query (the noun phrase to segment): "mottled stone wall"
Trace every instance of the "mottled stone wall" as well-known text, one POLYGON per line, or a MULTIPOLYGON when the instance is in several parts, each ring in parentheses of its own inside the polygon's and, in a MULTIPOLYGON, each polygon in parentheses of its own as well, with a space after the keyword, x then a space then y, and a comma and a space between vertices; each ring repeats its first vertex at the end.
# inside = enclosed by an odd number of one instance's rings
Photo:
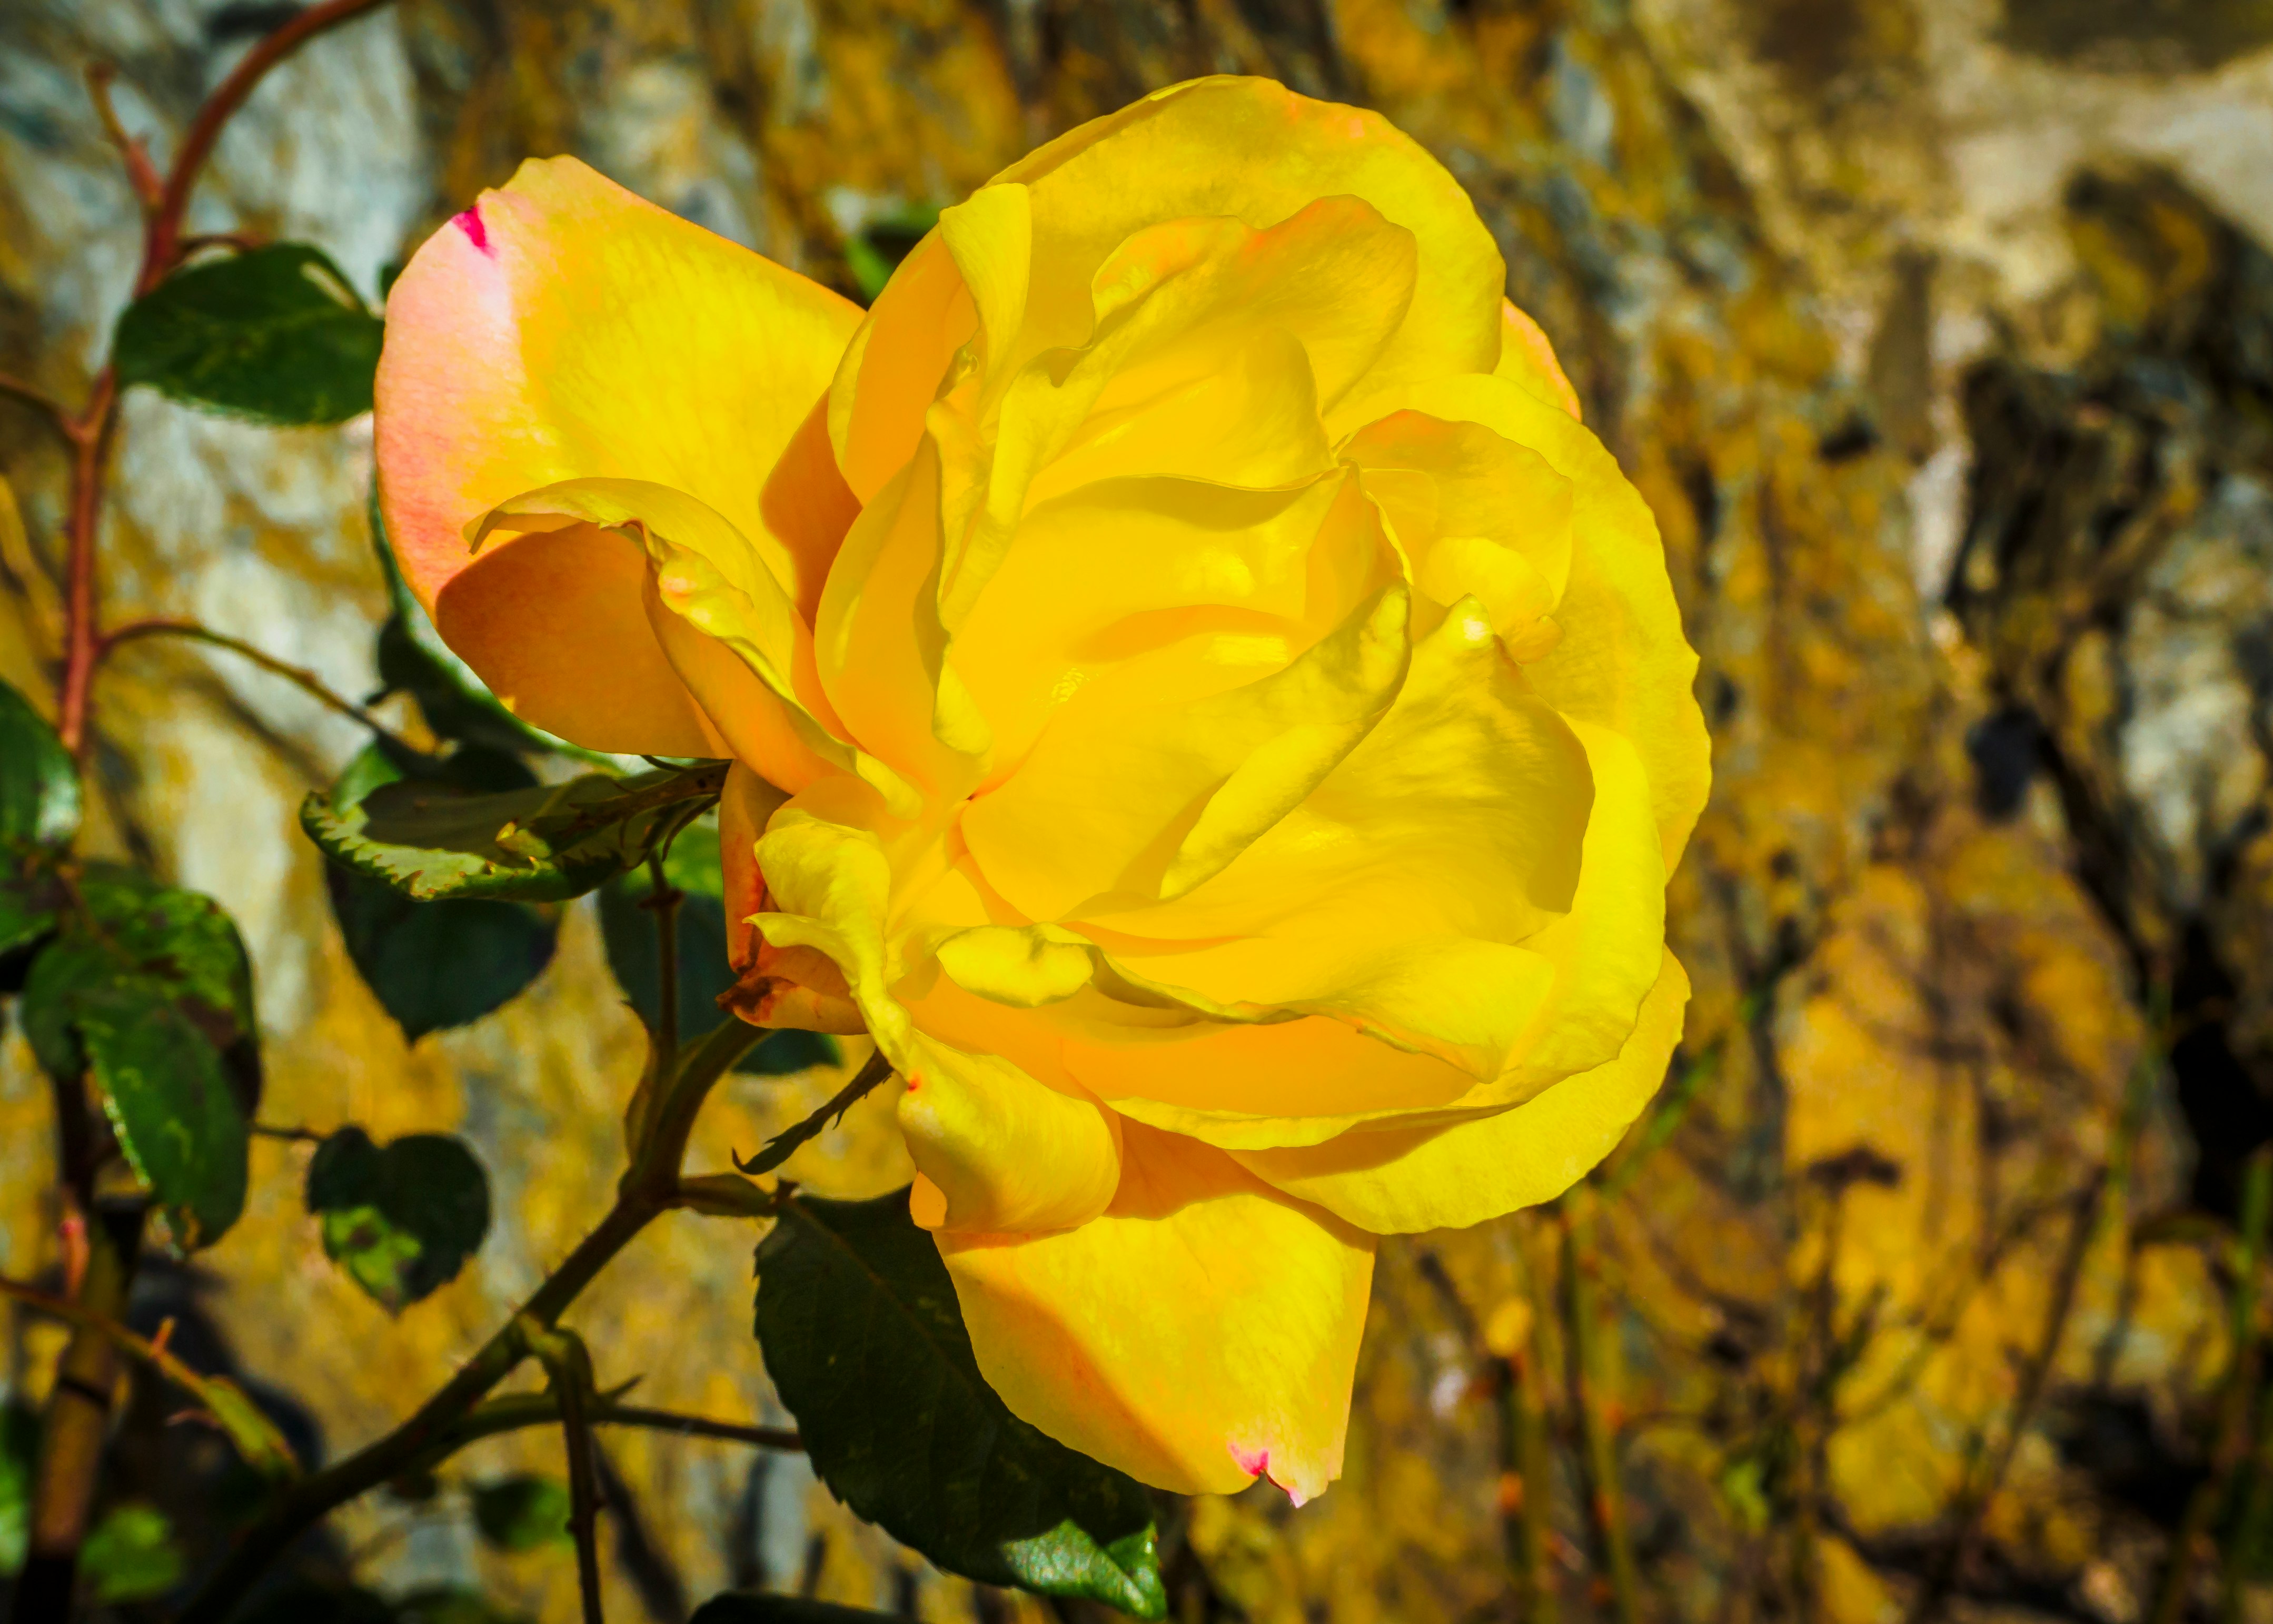
MULTIPOLYGON (((1378 107, 1438 153, 1471 191, 1602 434, 1658 511, 1716 741, 1715 798, 1675 889, 1677 943, 1698 984, 1684 1061, 1702 1082, 1679 1133, 1598 1216, 1593 1257, 1625 1487, 1653 1618, 1892 1620, 1951 1546, 1951 1503, 1994 1457, 2049 1324, 2061 1327, 2046 1381, 1954 1577, 1962 1609, 2142 1617, 2228 1354, 2212 1248, 2169 1211, 2231 1212, 2239 1156, 2273 1131, 2273 29, 2239 0, 399 0, 279 71, 229 133, 192 219, 323 244, 362 286, 525 154, 571 152, 686 216, 848 290, 847 238, 902 205, 951 202, 1036 140, 1178 78, 1242 71, 1378 107), (2092 1207, 2142 1035, 2142 988, 2167 972, 2179 1021, 2123 1183, 2092 1207)), ((462 1132, 491 1165, 506 1220, 461 1282, 393 1321, 324 1264, 297 1199, 303 1149, 263 1141, 247 1222, 192 1269, 154 1273, 137 1315, 183 1314, 205 1351, 283 1391, 334 1450, 388 1425, 559 1256, 609 1189, 637 1045, 581 904, 536 989, 498 1016, 407 1048, 347 966, 292 808, 356 747, 355 729, 226 658, 144 645, 121 657, 101 694, 101 839, 225 902, 258 960, 273 1120, 462 1132)), ((1525 1322, 1565 1428, 1550 1228, 1529 1218, 1384 1250, 1344 1484, 1300 1513, 1264 1492, 1177 1511, 1171 1533, 1181 1616, 1348 1621, 1502 1617, 1512 1596, 1485 1347, 1525 1322)), ((90 56, 116 63, 125 118, 160 144, 280 7, 185 0, 0 0, 0 365, 76 396, 132 274, 134 206, 79 79, 90 56)), ((277 434, 131 400, 104 553, 109 613, 191 613, 363 693, 383 595, 362 518, 369 426, 277 434)), ((791 1585, 815 1548, 822 1595, 964 1617, 974 1600, 852 1526, 790 1459, 762 1467, 732 1447, 626 1434, 609 1439, 654 1551, 644 1593, 616 1562, 613 1616, 754 1577, 791 1585)), ((578 1310, 603 1369, 654 1402, 742 1417, 769 1413, 748 1317, 750 1231, 679 1218, 643 1239, 578 1310)), ((0 403, 0 674, 34 693, 53 660, 61 458, 26 413, 0 403)), ((464 1576, 548 1619, 570 1615, 567 1562, 480 1554, 462 1520, 374 1498, 336 1522, 372 1583, 464 1576)), ((0 1061, 0 1270, 51 1268, 42 1089, 14 1039, 0 1061)), ((881 1191, 905 1176, 872 1101, 799 1169, 821 1189, 881 1191)), ((738 1085, 696 1143, 709 1164, 822 1097, 819 1079, 738 1085)), ((1551 1480, 1566 1612, 1595 1606, 1570 1449, 1551 1480)), ((10 1380, 36 1390, 52 1333, 18 1320, 10 1380)), ((487 1444, 463 1470, 551 1464, 551 1439, 487 1444)), ((135 1468, 187 1482, 196 1439, 135 1468)))

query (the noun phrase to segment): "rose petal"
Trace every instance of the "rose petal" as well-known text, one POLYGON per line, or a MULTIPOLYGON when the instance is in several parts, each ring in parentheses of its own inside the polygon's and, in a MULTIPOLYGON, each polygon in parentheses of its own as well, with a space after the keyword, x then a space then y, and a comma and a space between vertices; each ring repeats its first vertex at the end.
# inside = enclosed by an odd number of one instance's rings
POLYGON ((1361 1128, 1314 1147, 1235 1152, 1235 1159, 1279 1189, 1322 1206, 1370 1233, 1392 1234, 1462 1227, 1558 1197, 1609 1154, 1660 1086, 1681 1034, 1690 984, 1678 961, 1667 952, 1660 976, 1644 1002, 1634 1031, 1614 1060, 1568 1078, 1521 1105, 1482 1119, 1440 1129, 1361 1128))
POLYGON ((1265 1474, 1300 1500, 1317 1495, 1339 1473, 1373 1260, 1373 1238, 1278 1193, 1213 1149, 1134 1126, 1126 1131, 1122 1184, 1107 1213, 1076 1229, 1045 1236, 938 1235, 982 1373, 1014 1413, 1071 1447, 1155 1485, 1182 1492, 1232 1492, 1265 1474))
POLYGON ((507 652, 504 635, 458 650, 491 685, 514 689, 533 721, 594 748, 693 754, 685 698, 642 626, 636 594, 603 593, 575 571, 534 560, 476 575, 470 569, 465 528, 512 496, 566 479, 598 477, 648 480, 689 492, 753 540, 794 602, 817 597, 817 578, 851 507, 828 468, 812 464, 821 425, 814 411, 860 312, 821 286, 647 203, 570 158, 532 162, 423 245, 389 294, 386 341, 376 382, 379 487, 390 536, 412 590, 431 611, 452 583, 458 613, 501 630, 521 617, 539 617, 519 640, 561 643, 565 653, 507 652), (799 478, 769 491, 770 475, 811 417, 799 478))

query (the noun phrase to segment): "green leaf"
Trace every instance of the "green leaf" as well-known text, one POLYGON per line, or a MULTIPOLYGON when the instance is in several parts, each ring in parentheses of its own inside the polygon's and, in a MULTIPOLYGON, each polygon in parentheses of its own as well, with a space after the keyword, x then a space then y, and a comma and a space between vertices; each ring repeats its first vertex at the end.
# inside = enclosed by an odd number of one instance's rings
POLYGON ((286 242, 178 270, 121 314, 113 352, 121 384, 146 384, 173 399, 281 426, 339 423, 370 410, 384 327, 328 258, 311 246, 286 242))
POLYGON ((0 681, 0 846, 14 841, 56 848, 69 843, 78 831, 81 813, 81 793, 76 767, 54 729, 15 688, 0 681))
POLYGON ((848 1507, 945 1569, 981 1582, 1102 1602, 1151 1620, 1167 1610, 1148 1493, 1133 1480, 1069 1449, 1012 1416, 979 1374, 949 1277, 930 1236, 912 1224, 904 1191, 864 1202, 792 1199, 757 1251, 756 1329, 769 1374, 798 1424, 814 1470, 848 1507))
POLYGON ((143 1600, 164 1594, 180 1582, 186 1570, 186 1561, 164 1512, 146 1503, 129 1502, 115 1507, 88 1534, 79 1554, 80 1569, 91 1577, 96 1601, 110 1604, 143 1600))
POLYGON ((872 1624, 897 1616, 793 1596, 756 1592, 728 1592, 714 1598, 697 1609, 687 1624, 872 1624))
POLYGON ((476 1524, 484 1539, 495 1548, 510 1553, 523 1553, 568 1541, 567 1522, 572 1506, 566 1487, 557 1480, 539 1476, 524 1474, 474 1485, 470 1490, 476 1524))
POLYGON ((185 1249, 212 1244, 235 1222, 245 1199, 248 1124, 259 1094, 259 1066, 249 963, 235 927, 211 899, 109 865, 88 865, 77 886, 86 917, 67 914, 56 938, 39 952, 25 983, 21 1017, 25 1035, 43 1070, 60 1080, 92 1073, 123 1154, 161 1208, 176 1244, 185 1249))
POLYGON ((350 960, 411 1042, 430 1032, 466 1025, 496 1010, 528 987, 551 961, 558 929, 546 909, 520 903, 482 899, 420 903, 401 896, 387 885, 334 864, 327 867, 326 883, 350 960))
MULTIPOLYGON (((735 981, 728 959, 718 833, 715 818, 708 816, 679 831, 665 856, 665 878, 683 894, 676 923, 679 1037, 684 1043, 701 1038, 731 1019, 716 1002, 735 981)), ((645 904, 652 887, 643 869, 611 881, 599 891, 600 918, 607 959, 626 997, 644 1022, 653 1027, 660 1013, 660 969, 655 914, 645 904)), ((836 1062, 839 1050, 828 1034, 787 1030, 771 1034, 747 1051, 733 1069, 744 1074, 782 1075, 836 1062)))
POLYGON ((330 793, 311 794, 302 808, 302 826, 329 856, 417 901, 485 898, 550 902, 580 895, 643 861, 652 842, 703 794, 715 795, 723 767, 685 773, 660 770, 619 779, 595 772, 560 785, 498 786, 495 774, 510 758, 467 748, 441 761, 413 761, 421 776, 414 777, 381 745, 365 749, 330 793))
POLYGON ((360 1127, 349 1126, 324 1139, 309 1165, 306 1205, 319 1219, 325 1251, 371 1297, 394 1313, 455 1278, 485 1237, 491 1216, 487 1175, 471 1149, 455 1137, 412 1134, 379 1148, 360 1127))
POLYGON ((69 892, 41 848, 0 841, 0 995, 21 991, 36 949, 59 929, 69 900, 69 892))
POLYGON ((13 1395, 0 1404, 0 1575, 11 1575, 21 1568, 26 1554, 40 1430, 38 1417, 19 1397, 13 1395))

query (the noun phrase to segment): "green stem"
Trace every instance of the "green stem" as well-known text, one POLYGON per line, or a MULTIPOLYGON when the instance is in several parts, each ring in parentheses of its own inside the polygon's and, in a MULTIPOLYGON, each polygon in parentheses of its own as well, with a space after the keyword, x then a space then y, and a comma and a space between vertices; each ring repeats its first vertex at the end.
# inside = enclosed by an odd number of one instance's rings
POLYGON ((741 1022, 729 1020, 686 1053, 656 1114, 655 1126, 637 1160, 626 1173, 611 1209, 514 1315, 433 1395, 394 1431, 320 1472, 297 1481, 281 1492, 184 1609, 176 1624, 223 1624, 246 1591, 278 1555, 331 1511, 432 1458, 435 1447, 530 1353, 529 1331, 549 1331, 584 1288, 656 1215, 677 1204, 679 1173, 695 1116, 714 1084, 762 1034, 741 1022))

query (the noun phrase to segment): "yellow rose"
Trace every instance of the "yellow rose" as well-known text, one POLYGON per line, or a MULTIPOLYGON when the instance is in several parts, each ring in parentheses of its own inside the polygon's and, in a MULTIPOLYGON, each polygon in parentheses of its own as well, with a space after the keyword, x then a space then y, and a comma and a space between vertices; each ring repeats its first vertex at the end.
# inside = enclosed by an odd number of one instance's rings
POLYGON ((907 1081, 897 1117, 917 1168, 913 1215, 937 1234, 984 1372, 1015 1413, 1153 1485, 1227 1492, 1264 1473, 1302 1498, 1337 1476, 1377 1235, 1472 1223, 1557 1194, 1609 1150, 1662 1078, 1688 990, 1663 942, 1664 886, 1706 794, 1709 763, 1685 645, 1651 515, 1590 432, 1539 329, 1504 301, 1502 258, 1453 178, 1377 115, 1220 78, 1172 88, 1052 142, 942 215, 870 312, 641 201, 571 160, 533 162, 427 242, 394 290, 377 395, 381 500, 406 570, 446 639, 525 718, 595 748, 734 759, 723 816, 745 1013, 761 1023, 871 1034, 907 1081))

